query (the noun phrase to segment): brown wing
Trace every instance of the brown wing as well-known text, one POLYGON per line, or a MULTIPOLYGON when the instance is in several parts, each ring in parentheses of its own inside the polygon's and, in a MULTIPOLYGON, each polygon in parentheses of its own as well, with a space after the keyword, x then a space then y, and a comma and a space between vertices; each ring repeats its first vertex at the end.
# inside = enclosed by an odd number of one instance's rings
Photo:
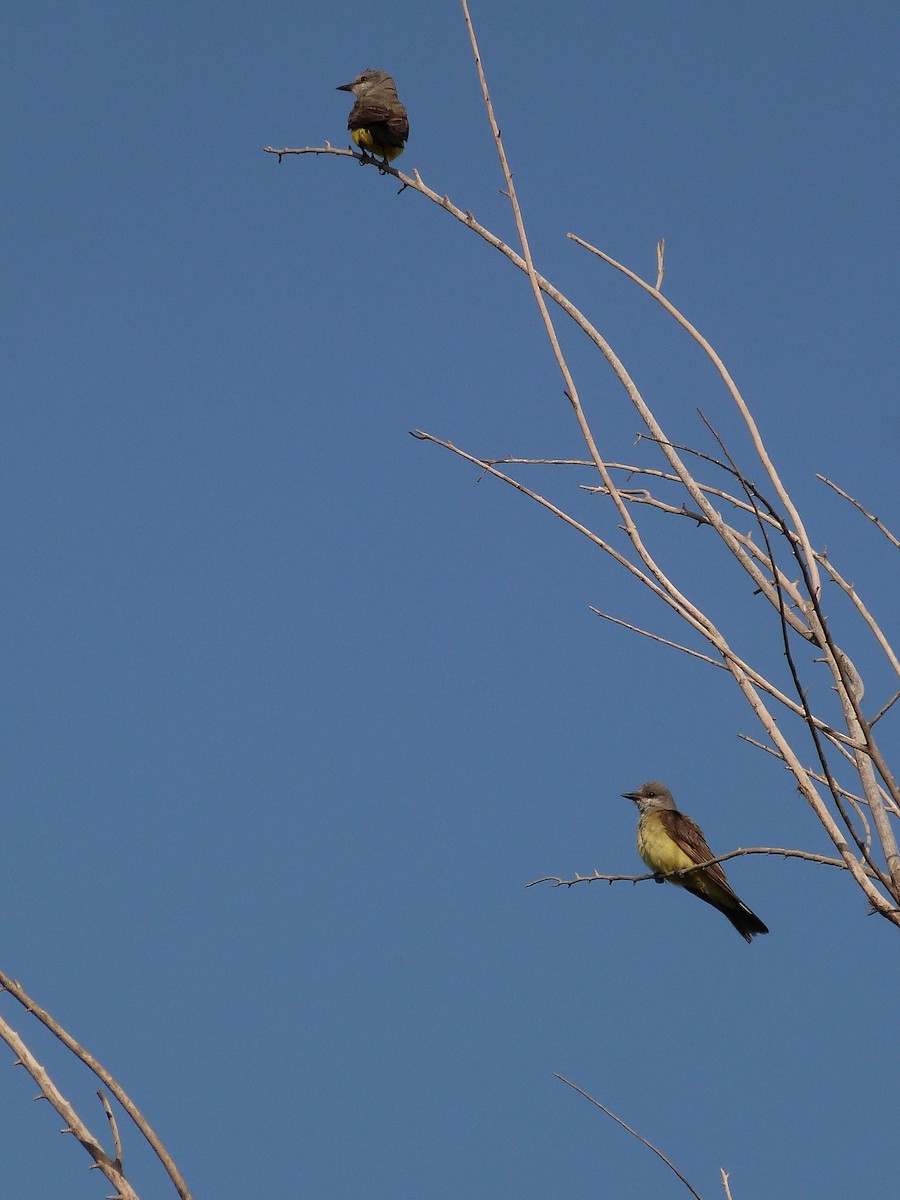
POLYGON ((404 106, 398 102, 390 104, 367 98, 355 103, 348 117, 348 129, 352 131, 361 128, 370 129, 375 140, 388 145, 403 146, 408 138, 409 132, 408 117, 404 106))
MULTIPOLYGON (((701 863, 715 857, 698 825, 688 817, 676 810, 663 810, 658 814, 664 823, 667 832, 694 862, 701 863)), ((721 864, 717 863, 706 868, 702 874, 718 885, 737 900, 738 898, 731 888, 721 864)), ((684 876, 685 885, 690 888, 690 876, 684 876)))

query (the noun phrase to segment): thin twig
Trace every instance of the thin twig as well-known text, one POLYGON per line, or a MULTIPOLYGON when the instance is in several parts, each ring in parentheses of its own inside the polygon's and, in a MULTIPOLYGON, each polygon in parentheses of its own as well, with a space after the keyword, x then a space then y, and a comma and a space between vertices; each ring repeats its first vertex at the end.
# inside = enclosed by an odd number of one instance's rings
MULTIPOLYGON (((650 590, 715 647, 769 734, 777 741, 777 726, 757 695, 746 690, 751 685, 765 691, 802 717, 802 709, 765 679, 735 653, 719 631, 685 599, 686 608, 679 605, 680 593, 673 587, 669 590, 658 583, 596 534, 545 497, 493 466, 485 460, 471 454, 452 443, 420 429, 410 430, 410 435, 418 440, 429 441, 457 455, 532 499, 608 554, 650 590)), ((831 739, 853 744, 845 735, 820 722, 821 731, 831 739)))
POLYGON ((850 600, 872 633, 895 672, 900 676, 900 661, 887 638, 852 584, 845 580, 830 561, 824 555, 816 554, 817 559, 824 567, 832 579, 850 600))
MULTIPOLYGON (((569 401, 591 459, 621 518, 627 535, 646 568, 664 588, 686 604, 686 599, 678 593, 646 549, 597 445, 580 400, 576 384, 560 345, 556 329, 544 297, 541 277, 536 270, 513 176, 494 111, 480 52, 467 0, 460 0, 492 135, 505 181, 506 194, 510 203, 522 252, 522 259, 551 349, 564 384, 564 393, 569 401)), ((619 378, 637 394, 629 376, 604 339, 608 359, 617 363, 619 378)))
MULTIPOLYGON (((692 866, 665 873, 647 873, 639 875, 606 875, 596 871, 590 875, 577 874, 571 879, 555 876, 548 876, 535 879, 524 885, 527 889, 545 882, 557 887, 563 886, 569 888, 579 883, 601 881, 610 883, 617 882, 637 883, 653 880, 678 879, 711 866, 737 857, 749 855, 774 855, 784 858, 794 858, 847 870, 849 865, 842 859, 787 848, 767 847, 740 848, 692 866)), ((876 873, 870 872, 870 878, 877 878, 876 873)))
MULTIPOLYGON (((815 559, 850 600, 867 625, 896 673, 900 676, 900 661, 883 631, 851 583, 846 580, 823 552, 814 551, 815 559)), ((699 524, 711 524, 708 518, 699 512, 688 509, 684 504, 675 505, 664 502, 646 489, 617 488, 619 494, 627 503, 647 505, 668 514, 687 518, 699 524)), ((754 515, 794 542, 798 536, 773 514, 768 504, 765 511, 755 510, 751 504, 715 486, 699 483, 699 488, 706 494, 724 500, 738 510, 754 515)), ((506 457, 486 460, 493 465, 542 465, 591 467, 591 462, 579 459, 546 459, 506 457)), ((654 478, 675 484, 681 483, 676 474, 661 469, 607 461, 608 469, 654 478)), ((676 446, 683 453, 694 453, 721 469, 734 473, 727 464, 685 446, 676 446)), ((751 553, 756 553, 765 568, 774 569, 752 543, 752 539, 733 531, 751 553)), ((582 483, 578 487, 591 494, 609 495, 604 485, 582 483)), ((761 499, 749 483, 744 483, 761 499)), ((798 598, 792 595, 792 603, 797 604, 798 598)), ((645 440, 656 441, 641 434, 645 440)))
POLYGON ((871 720, 869 725, 873 726, 880 720, 900 697, 900 691, 898 691, 888 700, 871 720))
POLYGON ((665 1154, 608 1108, 570 1080, 558 1073, 554 1072, 554 1076, 578 1093, 602 1111, 659 1157, 673 1172, 697 1200, 703 1199, 684 1176, 665 1154))
POLYGON ((115 1162, 116 1165, 121 1171, 122 1167, 122 1147, 116 1119, 112 1108, 106 1095, 102 1089, 98 1089, 97 1095, 100 1100, 105 1112, 113 1137, 116 1155, 115 1162))
POLYGON ((587 538, 633 575, 705 637, 710 638, 712 627, 693 615, 697 611, 691 606, 683 610, 679 603, 680 594, 673 587, 671 593, 594 532, 561 509, 547 498, 491 465, 490 463, 471 454, 452 443, 420 429, 410 430, 410 435, 418 440, 429 441, 455 454, 517 490, 545 508, 555 516, 587 538))
POLYGON ((659 643, 681 651, 689 656, 698 659, 722 670, 727 670, 726 666, 720 661, 677 642, 673 641, 621 619, 613 616, 589 605, 589 610, 605 620, 639 634, 659 643))
MULTIPOLYGON (((589 610, 604 619, 667 646, 680 650, 692 657, 724 670, 729 669, 725 664, 680 643, 675 642, 604 612, 589 604, 589 610)), ((804 714, 802 707, 763 676, 745 663, 743 668, 756 687, 779 702, 794 715, 803 718, 804 714)), ((835 729, 822 719, 814 716, 816 726, 824 736, 852 761, 854 761, 848 749, 859 749, 847 735, 835 729)))
MULTIPOLYGON (((870 630, 895 672, 900 676, 900 661, 883 631, 864 603, 853 585, 846 580, 823 552, 815 551, 813 556, 850 600, 870 630)), ((749 481, 743 480, 756 499, 766 504, 765 511, 757 509, 755 513, 752 505, 719 488, 704 484, 698 485, 704 493, 724 500, 739 510, 752 514, 787 537, 794 545, 798 544, 797 535, 789 529, 749 481)), ((654 496, 648 489, 639 490, 619 488, 619 494, 630 503, 645 504, 671 515, 686 517, 700 524, 710 523, 704 516, 685 507, 668 504, 654 496)), ((677 475, 656 469, 609 462, 609 468, 661 479, 667 482, 678 483, 677 475)), ((728 465, 710 456, 683 446, 676 446, 683 453, 694 453, 719 468, 735 474, 728 465)), ((580 489, 596 494, 605 494, 606 488, 597 485, 580 484, 580 489)), ((781 585, 790 591, 793 605, 800 602, 795 590, 782 575, 781 585)), ((751 554, 755 549, 751 539, 732 530, 751 554)), ((758 552, 764 567, 774 571, 773 566, 758 552)), ((798 628, 792 615, 791 625, 805 635, 805 628, 798 628)), ((524 463, 537 460, 505 460, 524 463)), ((656 440, 642 435, 645 440, 656 440)), ((557 465, 568 465, 562 461, 557 465)))
MULTIPOLYGON (((787 766, 783 754, 777 749, 758 740, 745 733, 738 733, 739 739, 761 750, 777 759, 787 766)), ((869 806, 867 798, 861 797, 839 785, 838 786, 842 795, 855 805, 869 806)), ((804 770, 810 777, 823 785, 827 784, 825 777, 808 766, 804 770)), ((900 810, 895 811, 892 798, 882 789, 881 794, 883 802, 889 806, 896 816, 900 817, 900 810)), ((855 760, 849 755, 849 760, 852 764, 855 760)), ((838 749, 845 749, 836 743, 838 749)))
MULTIPOLYGON (((541 465, 564 466, 575 466, 593 468, 594 464, 590 460, 580 459, 543 459, 508 457, 493 459, 485 459, 492 465, 541 465)), ((606 463, 611 470, 620 464, 606 463)))
POLYGON ((752 439, 755 450, 785 509, 789 514, 802 545, 813 582, 813 594, 818 594, 820 587, 811 544, 802 520, 767 451, 756 423, 743 397, 721 358, 708 341, 699 331, 660 291, 647 283, 623 265, 571 232, 568 237, 624 274, 654 297, 677 322, 697 341, 714 365, 736 405, 752 439))
POLYGON ((875 516, 865 508, 862 504, 827 477, 821 474, 816 474, 817 478, 831 488, 855 507, 881 531, 884 535, 896 548, 900 549, 900 540, 875 516))

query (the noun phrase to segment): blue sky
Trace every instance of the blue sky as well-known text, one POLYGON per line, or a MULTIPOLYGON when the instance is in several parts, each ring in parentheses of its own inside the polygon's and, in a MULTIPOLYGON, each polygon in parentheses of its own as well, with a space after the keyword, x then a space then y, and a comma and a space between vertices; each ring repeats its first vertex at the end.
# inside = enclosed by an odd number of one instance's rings
MULTIPOLYGON (((5 161, 2 542, 5 817, 2 963, 118 1076, 157 1128, 198 1196, 442 1197, 579 1193, 679 1195, 680 1184, 645 1150, 552 1076, 574 1079, 667 1151, 705 1197, 720 1195, 719 1167, 729 1169, 734 1196, 888 1194, 897 1148, 871 1135, 872 1104, 897 1078, 895 932, 833 871, 761 857, 730 864, 731 881, 773 931, 748 948, 721 917, 671 888, 585 885, 566 891, 522 886, 541 874, 638 871, 633 808, 618 794, 661 776, 719 851, 745 844, 829 848, 783 771, 736 736, 758 731, 725 677, 596 619, 589 604, 679 637, 668 616, 558 521, 407 431, 419 426, 481 455, 580 456, 582 449, 523 276, 432 204, 346 159, 266 157, 263 146, 344 145, 349 96, 334 89, 367 65, 391 70, 410 113, 410 146, 399 162, 506 238, 513 229, 457 5, 333 3, 33 5, 7 18, 2 56, 5 161)), ((657 237, 667 237, 667 293, 712 340, 733 371, 811 528, 886 623, 896 602, 898 573, 877 533, 814 480, 827 473, 896 527, 897 6, 573 3, 551 18, 536 4, 475 5, 473 15, 539 268, 591 313, 678 440, 704 445, 697 406, 743 451, 739 427, 705 362, 633 286, 565 239, 570 229, 649 276, 657 237)), ((0 1072, 0 1149, 10 1194, 97 1196, 106 1190, 22 1072, 0 1072)), ((652 521, 654 535, 747 653, 777 674, 784 669, 758 605, 700 532, 652 521)), ((563 339, 608 458, 634 458, 637 424, 604 365, 567 329, 563 339)), ((37 1033, 32 1046, 98 1132, 104 1126, 90 1080, 37 1033)), ((610 520, 572 474, 529 476, 598 528, 610 520)), ((850 627, 844 639, 868 674, 872 711, 893 687, 866 639, 850 627)), ((163 1194, 165 1182, 124 1122, 126 1164, 144 1195, 163 1194)), ((29 1037, 22 1012, 7 1000, 2 1011, 29 1037)))

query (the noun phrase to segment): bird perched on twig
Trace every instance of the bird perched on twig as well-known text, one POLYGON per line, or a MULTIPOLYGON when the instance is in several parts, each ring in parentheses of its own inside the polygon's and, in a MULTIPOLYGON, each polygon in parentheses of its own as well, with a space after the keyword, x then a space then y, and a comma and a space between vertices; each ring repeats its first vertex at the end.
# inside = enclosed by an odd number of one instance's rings
POLYGON ((399 100, 394 79, 384 71, 369 69, 360 73, 349 83, 337 88, 354 94, 355 102, 348 117, 348 128, 355 143, 363 152, 382 159, 386 163, 394 160, 403 152, 409 133, 407 110, 399 100))
POLYGON ((637 832, 638 849, 642 859, 655 874, 695 895, 721 912, 748 943, 758 934, 768 934, 768 928, 739 898, 729 885, 721 864, 715 863, 688 874, 673 876, 671 872, 682 870, 715 858, 702 832, 696 823, 677 809, 672 795, 662 783, 652 780, 634 792, 621 794, 636 803, 640 815, 637 832))

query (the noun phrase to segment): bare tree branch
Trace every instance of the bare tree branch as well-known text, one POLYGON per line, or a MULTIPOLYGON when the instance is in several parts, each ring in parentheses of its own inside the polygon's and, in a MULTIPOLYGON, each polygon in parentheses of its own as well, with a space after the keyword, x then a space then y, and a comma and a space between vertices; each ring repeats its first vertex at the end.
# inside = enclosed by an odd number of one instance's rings
POLYGON ((664 264, 665 238, 660 238, 657 244, 656 250, 657 256, 657 270, 656 291, 661 291, 662 284, 664 276, 664 264))
POLYGON ((709 656, 616 617, 606 613, 592 606, 588 606, 590 611, 608 621, 659 643, 678 650, 690 656, 722 670, 728 670, 723 663, 709 656))
POLYGON ((591 1103, 597 1107, 659 1157, 679 1179, 697 1200, 702 1200, 699 1194, 684 1176, 665 1154, 604 1105, 571 1081, 557 1072, 554 1076, 581 1095, 591 1103))
POLYGON ((112 1159, 56 1086, 48 1073, 32 1054, 19 1034, 0 1015, 0 1037, 16 1054, 18 1064, 24 1067, 38 1085, 43 1098, 47 1099, 66 1124, 62 1132, 73 1134, 93 1160, 93 1165, 97 1167, 117 1190, 117 1200, 139 1200, 138 1195, 122 1172, 121 1164, 112 1159))
MULTIPOLYGON (((774 757, 780 761, 784 762, 782 755, 772 747, 744 733, 737 734, 740 739, 774 757)), ((838 787, 841 795, 855 805, 868 806, 868 800, 842 787, 838 787)), ((828 781, 807 764, 805 771, 811 778, 824 785, 828 781)), ((900 817, 900 811, 893 808, 892 798, 882 791, 881 797, 883 802, 890 807, 895 816, 900 817)), ((854 762, 851 756, 850 761, 854 762)))
POLYGON ((121 1171, 122 1167, 122 1148, 116 1118, 108 1099, 102 1089, 97 1089, 97 1095, 100 1100, 107 1118, 113 1138, 116 1156, 115 1159, 115 1164, 121 1171))
MULTIPOLYGON (((635 883, 665 879, 677 879, 716 864, 738 857, 749 855, 774 855, 785 859, 792 858, 846 870, 849 869, 846 860, 794 849, 774 847, 737 848, 727 853, 689 867, 662 874, 650 872, 638 875, 601 874, 595 870, 592 875, 581 875, 577 873, 570 879, 557 876, 546 876, 531 881, 523 886, 529 888, 545 882, 558 886, 571 887, 578 883, 603 881, 608 883, 619 882, 635 883)), ((869 870, 869 878, 878 879, 877 875, 869 870)))
MULTIPOLYGON (((19 1003, 53 1034, 98 1077, 124 1108, 160 1160, 182 1200, 192 1200, 191 1193, 169 1153, 149 1123, 116 1079, 48 1013, 31 998, 19 982, 0 971, 0 987, 11 994, 19 1003)), ((5 1034, 0 1033, 7 1041, 5 1034)))
POLYGON ((870 725, 874 726, 887 712, 900 697, 900 691, 898 691, 888 700, 870 721, 870 725))
POLYGON ((827 477, 821 474, 816 474, 817 478, 831 488, 855 507, 881 531, 884 535, 896 548, 900 549, 900 540, 875 516, 866 509, 854 498, 827 477))
POLYGON ((684 315, 662 295, 658 288, 654 288, 621 264, 571 232, 568 237, 624 274, 655 298, 678 323, 697 341, 716 368, 732 397, 751 436, 755 451, 777 491, 778 496, 790 516, 802 545, 814 584, 814 592, 818 592, 819 586, 812 548, 803 523, 766 450, 756 423, 735 383, 720 357, 708 341, 684 315))

